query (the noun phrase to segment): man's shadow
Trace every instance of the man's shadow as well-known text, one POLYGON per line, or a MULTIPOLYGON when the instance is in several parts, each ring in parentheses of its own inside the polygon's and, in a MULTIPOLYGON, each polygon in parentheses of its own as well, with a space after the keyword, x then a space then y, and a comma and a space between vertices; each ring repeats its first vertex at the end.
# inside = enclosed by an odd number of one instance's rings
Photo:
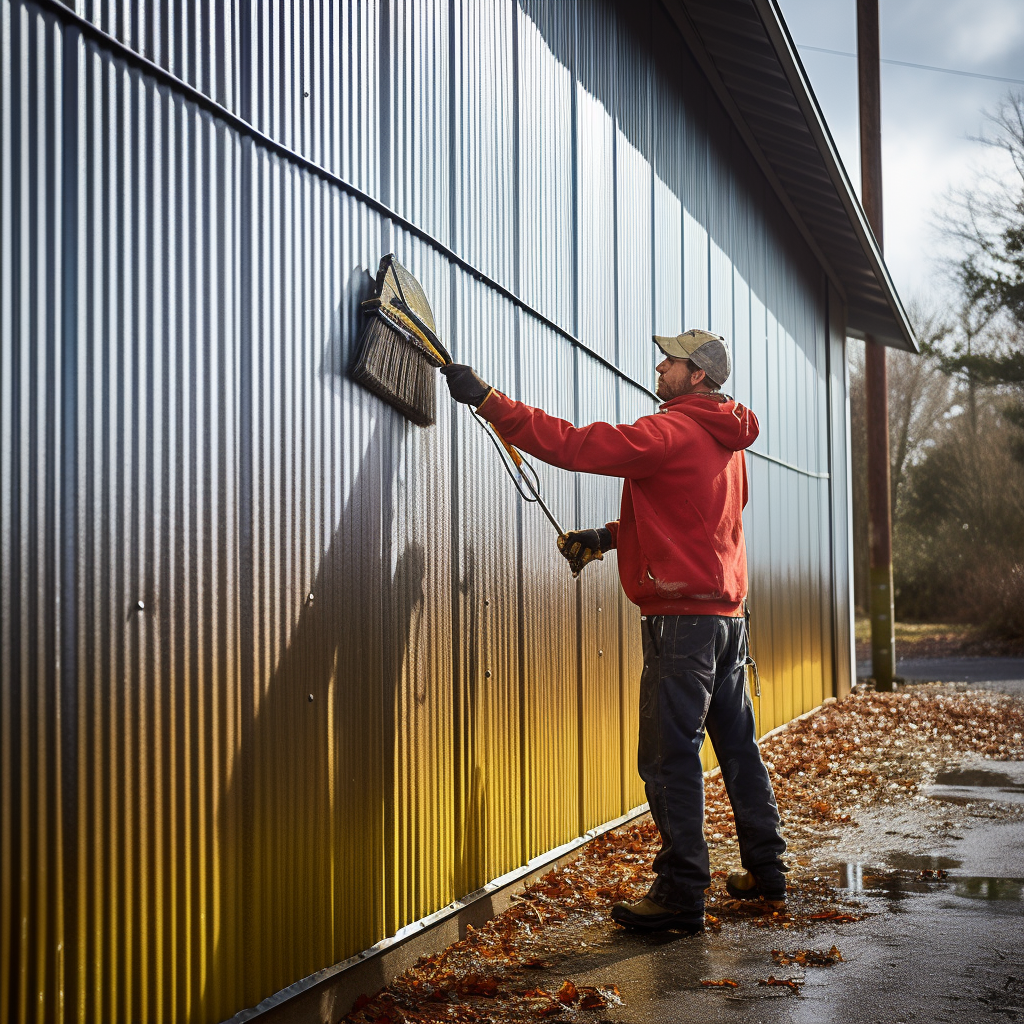
POLYGON ((393 827, 397 701, 411 632, 417 632, 423 616, 425 553, 414 541, 393 558, 391 513, 398 461, 408 422, 373 399, 369 417, 366 397, 347 380, 352 343, 361 328, 358 303, 365 295, 367 272, 357 268, 350 277, 344 305, 337 310, 321 368, 321 384, 332 393, 324 404, 334 412, 342 405, 344 430, 337 442, 354 465, 344 478, 351 483, 332 534, 307 588, 293 573, 283 587, 261 577, 261 568, 280 573, 281 556, 298 549, 295 540, 283 534, 289 520, 271 537, 265 520, 254 524, 253 630, 242 642, 254 643, 253 679, 239 679, 239 688, 255 691, 250 710, 241 701, 241 742, 219 811, 218 830, 221 900, 208 896, 209 910, 222 916, 216 942, 190 1021, 219 1020, 340 959, 339 952, 366 948, 384 934, 389 821, 393 827))

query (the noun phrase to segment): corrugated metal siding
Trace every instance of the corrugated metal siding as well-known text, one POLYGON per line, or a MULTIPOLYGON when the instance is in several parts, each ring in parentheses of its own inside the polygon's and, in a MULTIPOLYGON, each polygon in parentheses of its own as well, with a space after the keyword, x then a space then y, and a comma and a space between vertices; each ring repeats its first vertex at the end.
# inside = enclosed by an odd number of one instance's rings
MULTIPOLYGON (((521 629, 518 593, 520 516, 525 514, 485 434, 465 410, 455 409, 456 461, 453 477, 453 515, 459 563, 455 581, 458 619, 456 630, 458 669, 455 698, 457 705, 457 810, 455 860, 456 887, 460 893, 470 892, 520 862, 521 713, 519 636, 521 629)), ((515 312, 511 305, 465 274, 457 274, 454 305, 460 356, 478 368, 484 377, 515 396, 517 361, 515 312)))
MULTIPOLYGON (((809 708, 848 677, 849 577, 845 514, 848 435, 841 308, 826 295, 822 275, 721 116, 660 7, 534 0, 486 6, 385 0, 345 8, 224 7, 193 20, 166 5, 79 4, 83 16, 226 108, 213 108, 67 20, 55 3, 8 2, 0 19, 0 422, 2 835, 0 1001, 16 1020, 216 1021, 352 953, 644 799, 635 769, 640 615, 619 590, 613 553, 572 582, 538 507, 521 504, 485 435, 438 383, 439 423, 420 431, 348 380, 369 273, 392 247, 423 283, 452 352, 502 389, 574 422, 631 421, 654 409, 651 334, 710 324, 733 343, 736 393, 759 413, 763 433, 748 458, 752 502, 746 512, 762 732, 809 708), (347 193, 332 174, 384 201, 439 245, 347 193), (550 324, 495 291, 486 275, 534 305, 550 324), (233 117, 246 119, 299 157, 250 136, 233 117), (445 253, 447 244, 481 272, 472 274, 445 253)), ((566 528, 596 526, 618 515, 620 483, 538 467, 547 497, 566 528)))
MULTIPOLYGON (((522 508, 522 560, 518 571, 522 598, 522 817, 524 862, 578 835, 581 819, 578 777, 580 758, 580 701, 577 641, 578 631, 578 585, 556 553, 556 534, 535 504, 522 508)), ((568 342, 520 314, 521 399, 571 422, 575 419, 575 356, 568 342)), ((547 504, 565 530, 578 525, 576 487, 574 476, 535 462, 547 504)))
MULTIPOLYGON (((620 658, 621 632, 619 606, 620 591, 614 554, 609 554, 598 567, 598 572, 582 572, 580 579, 581 639, 580 644, 581 822, 610 820, 622 813, 621 765, 623 754, 617 713, 621 705, 623 681, 620 658)), ((617 422, 617 386, 610 370, 593 366, 581 370, 579 383, 579 422, 583 424, 600 420, 617 422)), ((580 505, 579 528, 597 527, 619 517, 621 482, 607 477, 588 474, 579 477, 580 505)))
POLYGON ((832 558, 833 574, 831 583, 835 684, 837 696, 847 694, 856 681, 854 634, 852 489, 851 478, 852 473, 849 390, 849 368, 846 356, 846 316, 840 297, 830 288, 828 298, 828 325, 830 442, 829 451, 832 492, 831 514, 832 558))

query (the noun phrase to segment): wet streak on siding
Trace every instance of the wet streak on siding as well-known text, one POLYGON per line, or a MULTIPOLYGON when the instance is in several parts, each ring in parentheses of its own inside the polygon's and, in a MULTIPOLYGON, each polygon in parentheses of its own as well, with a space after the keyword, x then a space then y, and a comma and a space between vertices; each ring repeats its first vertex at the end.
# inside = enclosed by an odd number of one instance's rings
MULTIPOLYGON (((0 21, 0 430, 1 831, 0 1003, 12 1020, 216 1021, 340 960, 644 799, 635 771, 640 613, 620 594, 613 552, 573 583, 537 507, 521 505, 486 436, 437 379, 439 424, 420 431, 348 380, 369 274, 389 247, 425 284, 442 338, 498 388, 575 422, 633 420, 654 410, 651 333, 710 326, 730 336, 737 369, 729 386, 759 414, 763 433, 747 458, 751 495, 747 524, 762 732, 809 708, 849 676, 848 436, 841 308, 707 89, 659 4, 379 0, 345 7, 230 3, 192 14, 167 4, 78 2, 79 14, 180 80, 165 80, 49 3, 15 1, 0 21), (185 82, 301 156, 382 201, 536 309, 521 308, 422 238, 183 91, 185 82), (561 328, 619 366, 618 375, 557 330, 561 328)), ((547 496, 566 528, 597 526, 618 516, 620 482, 538 467, 547 496)))

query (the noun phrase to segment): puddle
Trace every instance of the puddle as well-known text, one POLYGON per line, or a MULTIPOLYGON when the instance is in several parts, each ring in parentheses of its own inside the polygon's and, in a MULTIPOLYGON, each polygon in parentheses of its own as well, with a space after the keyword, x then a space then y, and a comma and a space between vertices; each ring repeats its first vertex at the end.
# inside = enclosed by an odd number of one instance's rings
POLYGON ((1014 778, 1007 773, 982 769, 963 769, 940 772, 936 776, 934 782, 935 786, 940 786, 960 788, 969 787, 990 787, 999 788, 1009 792, 1024 792, 1024 784, 1017 783, 1014 778))
POLYGON ((840 888, 865 895, 879 895, 895 902, 916 894, 934 893, 938 889, 967 899, 1018 902, 1024 901, 1024 879, 960 876, 945 877, 945 871, 960 866, 961 861, 946 857, 922 856, 894 853, 887 859, 894 870, 886 870, 875 865, 853 862, 838 864, 834 869, 838 875, 840 888), (922 872, 944 872, 942 877, 921 877, 922 872))
POLYGON ((971 899, 1009 901, 1021 901, 1024 897, 1024 880, 1018 879, 969 877, 965 878, 956 878, 954 891, 956 895, 971 899))
POLYGON ((860 863, 847 863, 838 865, 836 869, 839 879, 839 887, 860 894, 884 896, 895 902, 914 894, 923 894, 933 891, 935 883, 920 880, 911 876, 881 869, 876 866, 860 863))
POLYGON ((938 773, 933 784, 925 787, 923 793, 931 799, 962 806, 992 804, 1024 804, 1024 784, 1006 772, 983 769, 958 769, 938 773))
POLYGON ((927 855, 916 855, 898 851, 894 851, 886 856, 886 863, 894 869, 918 872, 928 870, 959 868, 962 864, 961 860, 943 856, 927 855))

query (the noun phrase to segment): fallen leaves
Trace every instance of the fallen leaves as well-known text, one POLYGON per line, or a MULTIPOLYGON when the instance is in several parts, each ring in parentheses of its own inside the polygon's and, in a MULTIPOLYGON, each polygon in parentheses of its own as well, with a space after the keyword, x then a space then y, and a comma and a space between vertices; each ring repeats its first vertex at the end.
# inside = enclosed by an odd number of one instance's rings
POLYGON ((796 993, 805 982, 801 979, 794 979, 778 978, 771 976, 766 979, 758 979, 757 984, 761 986, 774 987, 785 987, 796 993))
POLYGON ((776 964, 783 966, 797 965, 803 967, 818 967, 831 966, 844 960, 841 952, 835 944, 829 950, 801 949, 790 952, 779 950, 772 950, 771 955, 776 964))
POLYGON ((728 978, 714 979, 701 980, 700 984, 705 987, 712 988, 731 988, 736 989, 739 985, 738 981, 728 978))

